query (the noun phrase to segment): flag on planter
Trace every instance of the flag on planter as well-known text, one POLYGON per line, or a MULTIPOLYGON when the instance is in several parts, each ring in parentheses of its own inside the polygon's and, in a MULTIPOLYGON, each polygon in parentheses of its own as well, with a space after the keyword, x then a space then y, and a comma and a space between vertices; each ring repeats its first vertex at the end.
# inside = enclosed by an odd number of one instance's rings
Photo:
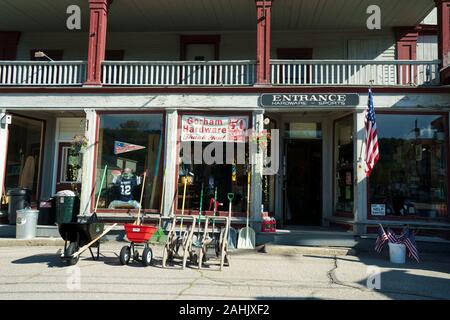
POLYGON ((366 177, 369 177, 375 165, 379 159, 379 153, 377 131, 376 120, 374 106, 373 94, 371 89, 369 89, 368 100, 368 106, 366 110, 365 125, 365 141, 366 145, 365 162, 365 169, 366 177))
POLYGON ((146 148, 145 146, 141 146, 124 142, 119 141, 115 141, 114 146, 114 153, 115 155, 133 151, 144 149, 146 148))

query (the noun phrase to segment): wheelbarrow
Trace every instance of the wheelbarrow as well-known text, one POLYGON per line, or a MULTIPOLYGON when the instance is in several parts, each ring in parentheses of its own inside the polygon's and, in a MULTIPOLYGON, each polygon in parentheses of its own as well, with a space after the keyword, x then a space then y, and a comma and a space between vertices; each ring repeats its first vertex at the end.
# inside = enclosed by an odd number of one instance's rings
POLYGON ((75 265, 79 260, 80 255, 85 251, 89 249, 93 260, 98 260, 100 252, 100 239, 105 235, 113 228, 117 225, 116 223, 105 229, 104 224, 98 222, 95 212, 86 222, 79 222, 63 223, 58 225, 58 229, 61 236, 65 241, 63 254, 61 254, 61 259, 65 261, 69 265, 75 265), (97 252, 95 256, 91 248, 97 248, 97 252))
POLYGON ((127 237, 130 242, 130 244, 126 246, 122 247, 119 257, 122 265, 127 265, 130 261, 131 257, 135 262, 140 260, 138 248, 136 247, 143 246, 143 249, 141 261, 144 266, 148 266, 151 264, 153 257, 153 253, 148 243, 150 239, 158 229, 158 226, 148 225, 126 224, 124 226, 127 237))

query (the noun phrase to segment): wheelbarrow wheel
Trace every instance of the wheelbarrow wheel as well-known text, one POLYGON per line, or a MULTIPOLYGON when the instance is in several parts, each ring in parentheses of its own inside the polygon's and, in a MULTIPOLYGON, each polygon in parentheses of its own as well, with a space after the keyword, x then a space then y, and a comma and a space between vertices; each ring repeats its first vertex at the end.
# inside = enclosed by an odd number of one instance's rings
POLYGON ((121 264, 123 265, 127 265, 129 263, 131 255, 131 251, 129 247, 130 246, 124 246, 121 250, 120 252, 120 256, 119 256, 121 264))
POLYGON ((142 258, 142 262, 144 266, 148 266, 150 265, 152 261, 153 255, 151 248, 147 247, 145 247, 143 251, 142 258))
MULTIPOLYGON (((75 242, 71 242, 67 248, 65 254, 66 257, 70 257, 78 251, 78 244, 75 242)), ((79 256, 78 256, 74 258, 73 257, 66 260, 67 264, 70 265, 76 265, 79 260, 79 256)))

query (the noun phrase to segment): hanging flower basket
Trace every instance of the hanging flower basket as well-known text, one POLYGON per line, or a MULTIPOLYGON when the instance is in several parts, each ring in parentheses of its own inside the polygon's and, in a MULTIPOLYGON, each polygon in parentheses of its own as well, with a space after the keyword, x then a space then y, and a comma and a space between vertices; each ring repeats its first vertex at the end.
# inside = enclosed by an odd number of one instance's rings
POLYGON ((75 135, 72 141, 72 150, 79 154, 84 152, 86 149, 88 145, 88 139, 83 135, 75 135))
POLYGON ((248 135, 250 143, 254 143, 258 145, 262 150, 267 150, 270 139, 271 141, 271 136, 269 131, 267 130, 263 130, 259 132, 255 131, 249 131, 249 135, 248 135))

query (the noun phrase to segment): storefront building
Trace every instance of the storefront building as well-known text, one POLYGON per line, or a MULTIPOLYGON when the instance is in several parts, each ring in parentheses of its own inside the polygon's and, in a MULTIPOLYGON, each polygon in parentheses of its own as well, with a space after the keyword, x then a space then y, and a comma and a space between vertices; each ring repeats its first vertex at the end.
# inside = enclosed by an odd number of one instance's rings
MULTIPOLYGON (((95 199, 99 196, 98 215, 105 220, 130 221, 137 210, 140 193, 144 187, 142 208, 147 215, 198 214, 201 206, 204 213, 213 214, 212 198, 217 194, 219 215, 228 215, 228 192, 236 194, 232 210, 233 224, 244 223, 249 198, 252 225, 259 231, 262 211, 275 217, 279 228, 298 226, 339 226, 361 235, 373 231, 380 222, 395 226, 411 225, 426 235, 448 238, 450 228, 448 184, 450 92, 448 66, 450 1, 403 1, 412 8, 410 13, 383 7, 393 22, 375 34, 365 29, 365 19, 353 18, 342 25, 330 25, 311 20, 307 26, 291 18, 285 4, 269 1, 235 1, 237 12, 250 12, 249 17, 237 16, 236 27, 227 16, 194 24, 202 10, 192 3, 193 18, 173 19, 173 24, 162 23, 149 27, 139 18, 124 27, 122 23, 137 12, 127 12, 122 4, 103 0, 86 0, 79 5, 90 14, 89 43, 84 43, 88 33, 57 32, 56 24, 41 32, 30 32, 31 26, 0 25, 0 104, 2 123, 0 130, 0 168, 1 194, 15 187, 31 189, 32 201, 36 206, 59 190, 74 189, 81 195, 81 215, 93 212, 95 199), (365 115, 369 85, 373 91, 381 159, 368 179, 364 174, 365 115), (251 153, 251 140, 244 136, 249 131, 260 134, 267 130, 272 133, 267 146, 257 154, 251 153), (277 170, 268 174, 264 162, 269 156, 277 170), (215 159, 214 163, 196 159, 205 153, 215 159), (221 150, 233 150, 231 155, 212 148, 212 143, 221 150), (27 61, 42 59, 42 53, 53 61, 27 61), (395 14, 404 14, 400 20, 394 20, 395 14), (250 174, 250 195, 247 185, 250 174), (104 172, 107 180, 101 184, 104 172)), ((319 14, 313 7, 305 7, 301 15, 313 15, 326 19, 337 9, 330 1, 319 14)), ((141 10, 148 15, 153 9, 161 15, 161 9, 148 4, 141 10)), ((181 6, 172 8, 173 17, 187 9, 181 6)), ((211 4, 208 10, 219 10, 211 4)))

